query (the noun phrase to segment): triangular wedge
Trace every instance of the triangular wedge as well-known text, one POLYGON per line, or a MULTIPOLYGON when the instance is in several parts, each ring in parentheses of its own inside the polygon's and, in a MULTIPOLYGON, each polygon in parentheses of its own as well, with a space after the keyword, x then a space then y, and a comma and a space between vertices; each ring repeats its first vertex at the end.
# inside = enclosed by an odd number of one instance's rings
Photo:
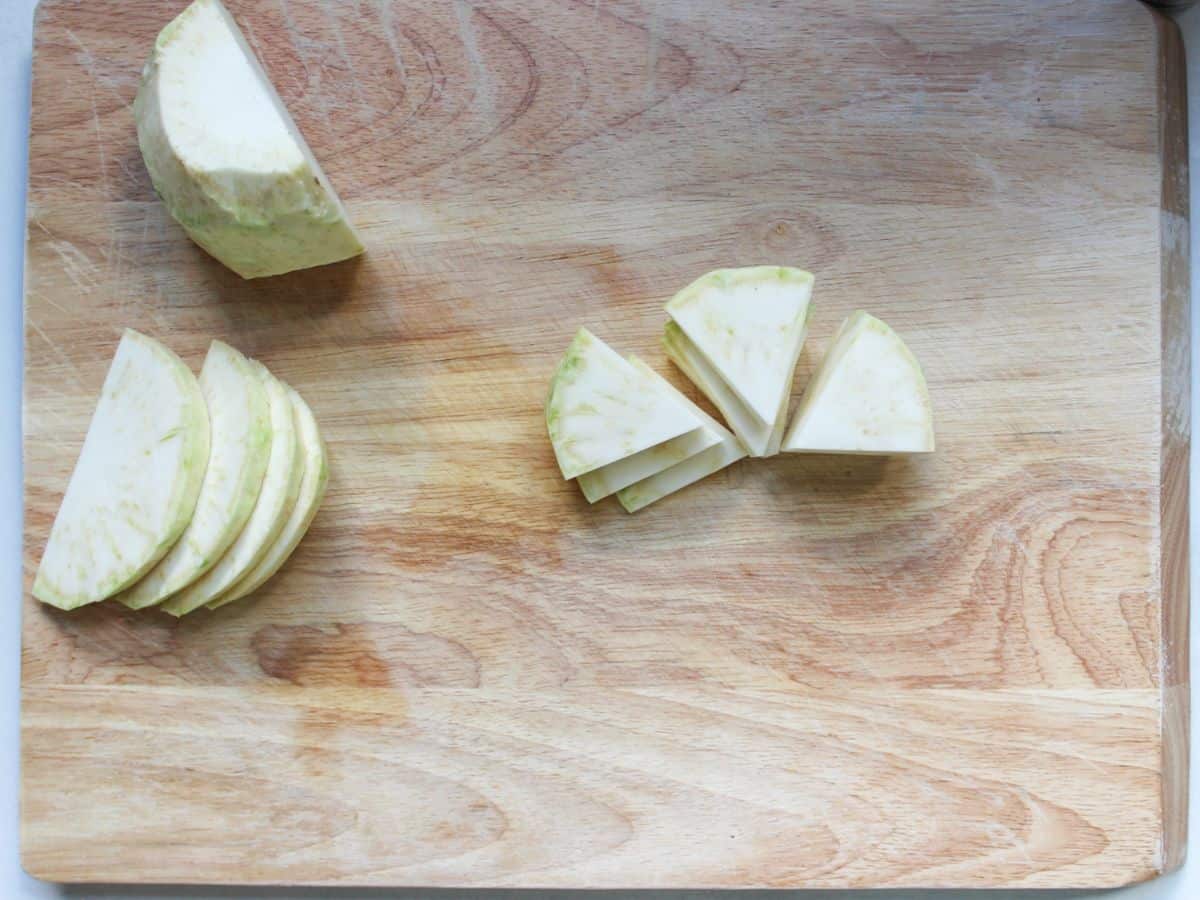
POLYGON ((736 437, 701 409, 683 397, 683 399, 704 422, 704 429, 717 440, 713 445, 690 457, 617 493, 618 500, 628 513, 633 513, 658 500, 697 482, 747 456, 745 448, 736 437))
POLYGON ((298 497, 304 464, 291 400, 285 388, 261 363, 251 360, 251 365, 267 392, 272 433, 270 454, 262 486, 250 517, 235 541, 208 572, 163 603, 160 608, 171 615, 182 616, 217 598, 248 573, 266 553, 287 521, 298 497))
POLYGON ((783 435, 790 391, 782 396, 780 409, 772 426, 768 426, 757 419, 716 373, 675 322, 668 321, 664 331, 663 346, 668 356, 680 369, 709 399, 719 410, 751 456, 760 457, 771 456, 778 452, 783 435))
MULTIPOLYGON (((667 305, 667 312, 712 370, 769 433, 776 427, 781 408, 785 415, 794 373, 806 333, 814 277, 806 271, 784 267, 761 266, 745 268, 717 270, 701 277, 678 293, 667 305)), ((761 446, 764 454, 751 447, 755 455, 764 455, 770 443, 751 438, 747 445, 761 446)))
POLYGON ((700 421, 693 413, 660 390, 632 365, 585 328, 580 328, 560 363, 551 383, 545 411, 547 428, 564 479, 572 479, 670 440, 700 427, 700 421))
POLYGON ((193 517, 179 540, 153 569, 115 599, 134 609, 156 605, 204 575, 217 562, 243 529, 253 510, 261 487, 271 449, 271 427, 266 390, 245 356, 220 341, 212 341, 198 380, 208 406, 211 435, 209 458, 193 517))
POLYGON ((154 186, 172 215, 199 246, 244 278, 254 278, 333 262, 362 253, 363 246, 343 206, 230 14, 218 0, 196 0, 161 31, 146 65, 133 107, 140 148, 154 186))
POLYGON ((297 499, 288 519, 273 543, 252 570, 224 594, 208 604, 208 608, 215 609, 246 596, 257 589, 278 571, 295 549, 309 528, 319 508, 324 495, 328 477, 327 452, 312 411, 296 391, 285 384, 293 409, 303 462, 303 473, 297 499))
POLYGON ((103 600, 128 586, 150 570, 178 540, 194 512, 209 453, 209 422, 204 397, 194 375, 176 355, 158 342, 129 329, 124 332, 106 377, 78 459, 56 517, 32 588, 35 598, 64 610, 103 600))
POLYGON ((862 311, 855 312, 843 324, 804 393, 782 447, 787 452, 890 454, 932 452, 935 444, 930 398, 921 366, 900 337, 883 322, 862 311))
MULTIPOLYGON (((593 503, 676 464, 719 442, 721 437, 709 428, 699 427, 690 432, 600 468, 579 476, 577 481, 586 498, 593 503)), ((629 356, 628 360, 647 380, 653 388, 661 391, 674 402, 684 403, 693 408, 689 400, 643 361, 635 356, 629 356)))

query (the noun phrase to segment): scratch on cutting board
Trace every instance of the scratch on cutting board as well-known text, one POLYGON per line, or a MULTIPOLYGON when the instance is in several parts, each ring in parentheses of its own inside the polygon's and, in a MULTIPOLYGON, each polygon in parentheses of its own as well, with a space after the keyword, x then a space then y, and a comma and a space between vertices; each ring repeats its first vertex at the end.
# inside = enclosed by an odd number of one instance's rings
POLYGON ((247 41, 257 58, 261 61, 263 57, 261 46, 253 29, 249 22, 239 23, 247 41))
POLYGON ((144 168, 138 168, 130 165, 129 161, 119 156, 116 161, 126 181, 134 185, 143 178, 144 168))
POLYGON ((494 127, 497 122, 495 107, 495 93, 493 81, 478 46, 478 36, 472 21, 475 8, 463 0, 455 0, 454 7, 461 39, 471 68, 475 87, 474 96, 479 110, 485 114, 485 118, 489 127, 494 127))
POLYGON ((91 273, 92 263, 85 254, 69 241, 58 239, 51 239, 49 243, 50 247, 57 254, 63 265, 63 270, 76 289, 88 294, 95 286, 95 280, 91 273))
MULTIPOLYGON (((318 64, 315 72, 309 64, 309 51, 315 46, 319 50, 321 45, 315 45, 295 23, 288 0, 278 0, 278 5, 285 27, 289 42, 295 50, 295 55, 304 70, 311 105, 320 116, 322 122, 327 128, 331 128, 330 103, 326 93, 323 89, 323 65, 318 64)), ((248 34, 248 39, 253 39, 248 23, 244 26, 248 34)), ((258 55, 262 58, 261 50, 258 55)))
POLYGON ((1105 768, 1076 748, 1072 742, 1047 742, 1042 745, 1044 749, 1056 754, 1070 757, 1075 761, 1086 765, 1099 775, 1106 776, 1107 772, 1105 768))
POLYGON ((41 327, 33 317, 27 313, 26 320, 28 325, 46 344, 62 365, 66 376, 79 393, 87 395, 88 390, 79 378, 77 370, 73 362, 41 327))
POLYGON ((848 654, 852 655, 862 671, 864 671, 873 679, 881 683, 887 682, 886 678, 882 676, 880 672, 873 667, 868 660, 866 655, 856 648, 846 636, 839 633, 837 637, 848 654))
POLYGON ((393 17, 391 0, 378 0, 379 13, 383 34, 391 52, 398 76, 403 87, 407 82, 407 72, 400 44, 396 35, 396 28, 393 17))
POLYGON ((331 17, 338 54, 346 69, 349 74, 350 87, 355 100, 359 121, 364 124, 370 123, 374 118, 374 111, 362 92, 362 88, 353 56, 349 53, 340 19, 336 14, 331 17))
MULTIPOLYGON (((311 74, 306 56, 296 44, 297 32, 291 19, 285 0, 280 0, 279 5, 291 40, 297 51, 296 58, 304 70, 306 83, 311 79, 311 74)), ((250 45, 261 63, 264 57, 261 44, 258 40, 251 23, 247 21, 239 23, 250 45)))
POLYGON ((648 39, 647 56, 647 73, 645 83, 645 95, 648 100, 653 99, 656 95, 657 86, 656 82, 659 53, 661 25, 661 13, 659 4, 654 4, 646 30, 648 39))
POLYGON ((68 320, 74 317, 75 314, 59 303, 51 298, 49 294, 37 292, 30 290, 28 293, 28 299, 32 300, 36 298, 37 302, 42 303, 54 309, 68 320))
POLYGON ((952 678, 957 677, 960 673, 959 667, 953 663, 949 655, 946 650, 935 643, 931 637, 927 643, 930 649, 937 657, 945 669, 948 678, 952 678))
POLYGON ((98 111, 95 86, 97 82, 97 74, 94 57, 83 42, 77 36, 72 29, 67 28, 66 33, 69 39, 78 47, 80 60, 88 75, 89 97, 97 150, 100 162, 100 170, 105 195, 111 195, 109 188, 107 158, 98 111))
MULTIPOLYGON (((306 76, 310 76, 305 55, 301 50, 304 43, 303 33, 296 26, 288 0, 279 0, 278 5, 283 19, 289 42, 297 51, 297 55, 305 69, 306 76)), ((261 49, 255 40, 255 46, 261 57, 261 49)))
POLYGON ((876 40, 872 39, 867 42, 882 60, 890 61, 890 58, 880 45, 880 43, 876 40))
POLYGON ((67 442, 63 436, 78 427, 74 417, 65 412, 71 408, 72 403, 89 394, 75 378, 72 387, 42 384, 37 389, 38 393, 52 402, 41 402, 25 404, 22 413, 22 421, 26 436, 38 432, 38 443, 55 450, 64 449, 78 451, 78 447, 67 442))
POLYGON ((95 57, 79 37, 68 27, 65 32, 78 49, 77 58, 92 80, 92 85, 102 87, 108 94, 115 104, 123 106, 128 103, 127 93, 131 84, 135 86, 140 82, 140 70, 136 70, 138 74, 132 75, 123 70, 115 71, 95 64, 95 57))

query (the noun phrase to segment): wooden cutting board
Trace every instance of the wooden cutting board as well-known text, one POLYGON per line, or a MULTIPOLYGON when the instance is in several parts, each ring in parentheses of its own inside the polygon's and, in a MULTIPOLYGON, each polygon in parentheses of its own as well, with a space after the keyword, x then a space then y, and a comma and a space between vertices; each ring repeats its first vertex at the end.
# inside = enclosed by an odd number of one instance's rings
POLYGON ((246 283, 198 251, 157 202, 138 154, 130 106, 153 36, 182 5, 141 0, 43 0, 36 25, 29 201, 24 425, 27 588, 122 327, 159 336, 197 368, 212 337, 260 358, 308 397, 329 440, 333 472, 326 504, 293 561, 253 600, 181 621, 104 604, 65 615, 25 598, 21 818, 24 867, 40 878, 75 881, 571 886, 1111 886, 1177 867, 1185 851, 1187 730, 1188 233, 1182 51, 1176 28, 1134 2, 831 3, 557 2, 235 2, 231 6, 366 236, 367 256, 347 264, 246 283), (658 348, 665 298, 706 269, 763 262, 803 265, 816 273, 815 314, 801 380, 846 314, 862 306, 897 327, 927 368, 940 444, 933 458, 786 457, 744 462, 631 518, 610 501, 591 508, 556 472, 541 407, 555 361, 581 323, 684 384, 658 348))

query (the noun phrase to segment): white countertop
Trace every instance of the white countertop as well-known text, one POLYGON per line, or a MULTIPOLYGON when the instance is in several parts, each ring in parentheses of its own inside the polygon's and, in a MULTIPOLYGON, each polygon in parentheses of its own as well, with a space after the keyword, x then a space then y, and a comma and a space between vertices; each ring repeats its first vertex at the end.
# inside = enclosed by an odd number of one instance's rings
MULTIPOLYGON (((0 790, 0 898, 15 900, 58 897, 115 898, 277 898, 426 897, 429 891, 366 891, 229 889, 131 888, 96 886, 61 888, 26 877, 19 867, 17 821, 21 564, 21 434, 22 274, 32 20, 35 0, 0 0, 0 410, 0 521, 0 582, 8 599, 0 605, 0 790)), ((1106 898, 1110 900, 1193 900, 1200 897, 1200 808, 1195 800, 1200 789, 1200 740, 1192 739, 1190 864, 1171 876, 1121 891, 1098 894, 1077 891, 985 892, 979 897, 1106 898)), ((1200 88, 1195 86, 1188 106, 1191 125, 1193 348, 1200 348, 1200 88)), ((964 896, 965 892, 890 891, 886 892, 756 891, 735 895, 762 898, 837 896, 838 900, 910 900, 964 896)), ((1200 509, 1200 387, 1200 356, 1193 352, 1193 401, 1192 510, 1200 509)), ((1200 10, 1199 5, 1181 18, 1188 54, 1189 84, 1200 87, 1200 10)), ((725 892, 669 891, 641 895, 684 900, 730 897, 725 892)), ((535 895, 542 900, 618 896, 617 892, 589 893, 549 890, 535 895)), ((1200 613, 1192 618, 1193 677, 1200 677, 1196 653, 1200 646, 1200 613)), ((1200 585, 1197 551, 1200 526, 1193 526, 1191 553, 1192 585, 1200 585)), ((496 900, 515 900, 526 892, 505 890, 486 894, 496 900)), ((438 891, 437 897, 478 897, 479 891, 438 891)))

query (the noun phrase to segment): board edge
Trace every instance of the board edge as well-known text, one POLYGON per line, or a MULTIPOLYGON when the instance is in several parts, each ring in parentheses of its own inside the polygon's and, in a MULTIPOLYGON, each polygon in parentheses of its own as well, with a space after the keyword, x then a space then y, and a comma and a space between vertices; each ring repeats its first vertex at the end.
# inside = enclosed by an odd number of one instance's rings
POLYGON ((1190 595, 1189 534, 1191 359, 1188 133, 1186 61, 1181 31, 1174 19, 1152 9, 1157 41, 1158 147, 1160 169, 1161 311, 1161 425, 1159 517, 1160 538, 1161 646, 1158 675, 1161 698, 1160 721, 1160 843, 1154 874, 1164 874, 1182 866, 1187 854, 1190 721, 1189 618, 1190 595))

